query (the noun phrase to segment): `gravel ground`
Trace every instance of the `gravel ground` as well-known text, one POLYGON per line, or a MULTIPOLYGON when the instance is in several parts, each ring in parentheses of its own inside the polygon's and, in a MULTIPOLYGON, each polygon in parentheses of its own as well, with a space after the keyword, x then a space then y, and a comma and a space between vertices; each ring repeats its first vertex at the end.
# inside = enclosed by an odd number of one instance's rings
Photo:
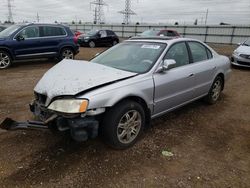
MULTIPOLYGON (((141 140, 132 148, 122 151, 115 151, 106 146, 99 138, 78 144, 66 137, 56 136, 49 132, 39 131, 0 132, 0 187, 134 187, 233 187, 250 187, 250 181, 250 77, 250 69, 234 68, 231 78, 227 84, 220 101, 215 105, 209 106, 200 101, 195 102, 187 106, 153 121, 152 126, 143 136, 141 140), (161 152, 166 150, 173 153, 173 157, 164 157, 161 152)), ((0 122, 7 116, 19 120, 31 119, 32 116, 28 109, 28 104, 33 98, 33 88, 39 79, 55 62, 41 61, 21 62, 7 70, 0 72, 0 122)), ((89 59, 99 52, 105 50, 104 48, 91 49, 82 47, 77 59, 89 59)), ((217 45, 212 45, 220 54, 230 55, 235 46, 217 45)))

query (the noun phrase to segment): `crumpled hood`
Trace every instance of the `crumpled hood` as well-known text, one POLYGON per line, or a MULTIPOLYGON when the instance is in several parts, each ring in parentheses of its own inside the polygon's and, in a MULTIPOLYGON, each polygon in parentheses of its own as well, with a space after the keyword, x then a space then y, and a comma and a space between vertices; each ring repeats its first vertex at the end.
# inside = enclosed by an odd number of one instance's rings
POLYGON ((57 96, 70 95, 75 95, 88 89, 107 83, 132 76, 136 75, 136 73, 133 73, 116 69, 102 65, 85 61, 67 60, 65 59, 56 65, 46 72, 42 78, 38 83, 34 89, 37 93, 45 95, 51 99, 57 96))
POLYGON ((239 46, 236 51, 240 53, 241 54, 243 54, 250 55, 250 46, 239 46))

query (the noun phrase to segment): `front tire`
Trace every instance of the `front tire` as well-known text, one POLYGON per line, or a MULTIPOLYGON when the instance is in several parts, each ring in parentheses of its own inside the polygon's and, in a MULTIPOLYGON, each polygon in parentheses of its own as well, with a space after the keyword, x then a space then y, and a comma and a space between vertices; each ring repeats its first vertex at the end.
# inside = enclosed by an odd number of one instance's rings
POLYGON ((95 48, 96 45, 94 41, 90 41, 89 44, 90 49, 91 48, 95 48))
POLYGON ((205 101, 209 104, 214 104, 219 100, 223 87, 223 80, 221 76, 217 76, 214 81, 207 96, 205 97, 205 101))
POLYGON ((130 100, 126 100, 118 104, 109 110, 105 115, 101 128, 101 133, 108 144, 115 149, 125 149, 134 145, 142 133, 145 126, 145 113, 143 107, 139 104, 135 102, 130 100))
POLYGON ((0 69, 5 69, 11 66, 12 62, 11 56, 6 52, 4 51, 0 51, 0 69))

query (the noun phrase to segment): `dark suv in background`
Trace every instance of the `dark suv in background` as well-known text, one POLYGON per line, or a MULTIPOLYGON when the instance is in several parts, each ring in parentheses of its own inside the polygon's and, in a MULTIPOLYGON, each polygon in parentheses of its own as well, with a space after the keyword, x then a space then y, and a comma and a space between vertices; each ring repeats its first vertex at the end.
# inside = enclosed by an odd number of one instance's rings
POLYGON ((0 69, 3 69, 9 67, 13 61, 18 60, 26 59, 49 58, 56 58, 60 60, 65 58, 68 59, 73 59, 75 55, 79 52, 79 46, 77 43, 77 38, 68 27, 63 25, 57 24, 17 24, 9 27, 0 33, 0 69))
POLYGON ((119 43, 119 39, 117 35, 112 31, 110 30, 92 30, 88 32, 87 33, 82 35, 78 37, 78 43, 82 46, 88 46, 92 48, 96 47, 97 46, 111 45, 113 46, 119 43))

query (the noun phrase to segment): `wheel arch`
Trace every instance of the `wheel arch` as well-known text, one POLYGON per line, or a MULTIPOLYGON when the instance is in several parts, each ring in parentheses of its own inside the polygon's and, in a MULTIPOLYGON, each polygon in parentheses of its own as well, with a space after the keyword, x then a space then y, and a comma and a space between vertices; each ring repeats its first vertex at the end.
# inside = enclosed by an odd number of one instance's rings
POLYGON ((72 50, 75 55, 75 51, 73 46, 69 45, 64 45, 66 46, 62 46, 60 49, 59 54, 61 54, 62 50, 67 49, 68 48, 72 50))
POLYGON ((221 72, 220 73, 219 72, 215 78, 217 77, 221 77, 222 79, 222 90, 224 90, 225 79, 225 75, 221 72))
POLYGON ((5 47, 0 47, 0 51, 2 51, 7 52, 10 56, 13 61, 14 57, 14 56, 10 49, 9 49, 5 47))
MULTIPOLYGON (((151 117, 151 111, 146 102, 144 99, 138 96, 128 96, 126 97, 122 99, 121 99, 114 104, 113 106, 115 106, 125 101, 133 101, 139 103, 143 108, 145 113, 146 127, 146 128, 150 127, 151 117)), ((108 107, 111 108, 113 107, 108 107)))

